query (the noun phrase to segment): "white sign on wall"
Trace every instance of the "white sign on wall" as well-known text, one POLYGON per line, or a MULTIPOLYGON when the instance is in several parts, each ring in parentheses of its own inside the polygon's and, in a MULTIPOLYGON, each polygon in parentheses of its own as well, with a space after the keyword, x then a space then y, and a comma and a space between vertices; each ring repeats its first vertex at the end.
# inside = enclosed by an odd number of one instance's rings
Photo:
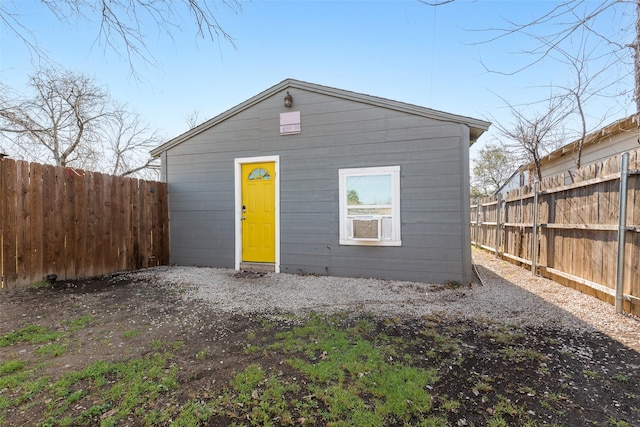
POLYGON ((301 133, 301 124, 300 111, 296 111, 294 112, 280 113, 280 134, 282 135, 297 134, 301 133))

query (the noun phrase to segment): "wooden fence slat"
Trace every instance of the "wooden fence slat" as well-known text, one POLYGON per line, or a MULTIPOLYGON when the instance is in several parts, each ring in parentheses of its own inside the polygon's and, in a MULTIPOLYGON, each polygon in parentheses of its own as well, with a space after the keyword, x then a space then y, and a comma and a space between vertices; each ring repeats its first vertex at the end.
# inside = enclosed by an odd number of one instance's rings
POLYGON ((30 215, 31 225, 30 223, 31 271, 31 281, 35 281, 41 279, 44 275, 44 260, 43 256, 44 252, 44 223, 43 206, 44 202, 43 197, 43 165, 35 163, 31 163, 29 167, 30 187, 29 197, 30 215))
POLYGON ((65 189, 65 193, 63 203, 62 212, 64 220, 64 250, 65 266, 64 275, 65 279, 77 277, 76 272, 77 267, 75 254, 77 241, 76 239, 77 219, 75 207, 76 190, 75 186, 76 176, 70 168, 62 172, 65 189))
POLYGON ((43 232, 42 236, 43 240, 43 276, 50 274, 56 274, 57 269, 55 251, 55 237, 56 227, 55 222, 57 213, 55 203, 55 170, 53 165, 43 165, 43 204, 42 208, 43 222, 43 232))
POLYGON ((29 283, 31 280, 31 240, 30 227, 31 219, 29 201, 29 193, 30 189, 29 180, 29 167, 27 162, 23 161, 17 161, 16 214, 17 219, 16 248, 17 279, 18 283, 29 283))
MULTIPOLYGON (((152 253, 153 247, 153 221, 146 221, 142 223, 145 227, 141 240, 144 244, 143 249, 143 256, 142 263, 143 267, 150 267, 150 257, 154 254, 152 253)), ((153 218, 153 200, 151 190, 151 184, 147 181, 142 181, 142 192, 143 208, 142 210, 144 218, 153 218)))
POLYGON ((2 265, 2 286, 11 287, 17 282, 16 259, 16 243, 14 238, 17 226, 16 221, 16 176, 17 170, 15 161, 6 159, 2 161, 2 193, 6 201, 1 205, 0 212, 2 216, 2 230, 3 234, 2 245, 2 257, 0 261, 2 265))
POLYGON ((54 262, 55 268, 54 272, 58 277, 58 279, 66 279, 66 266, 67 260, 65 256, 65 221, 67 220, 64 216, 64 204, 66 196, 65 191, 64 168, 57 166, 53 168, 54 178, 53 209, 55 213, 53 227, 53 243, 54 262))
POLYGON ((119 232, 123 229, 124 224, 123 217, 123 209, 122 205, 123 201, 122 187, 124 184, 124 179, 111 179, 111 217, 110 234, 112 250, 110 260, 110 269, 117 271, 122 269, 120 267, 121 259, 124 254, 123 242, 124 238, 124 233, 119 232))
POLYGON ((101 228, 102 234, 99 238, 101 247, 101 271, 108 271, 112 269, 112 266, 110 261, 113 255, 113 243, 111 239, 112 208, 113 203, 111 197, 111 176, 103 174, 101 174, 101 192, 102 196, 101 211, 102 224, 101 228))
MULTIPOLYGON (((0 289, 5 289, 3 288, 8 287, 8 283, 5 283, 4 274, 4 243, 3 239, 5 226, 4 223, 5 217, 3 204, 0 204, 0 289)), ((0 158, 0 195, 6 194, 4 183, 4 179, 5 169, 11 160, 9 159, 0 158)))
POLYGON ((161 265, 168 265, 170 260, 169 228, 168 205, 168 188, 167 183, 159 182, 157 183, 159 190, 158 195, 159 205, 158 207, 160 214, 158 219, 158 223, 162 228, 160 235, 161 237, 161 257, 158 263, 161 265))
POLYGON ((89 236, 87 231, 89 228, 88 222, 89 218, 89 189, 88 182, 89 178, 86 172, 69 168, 68 173, 74 181, 73 185, 75 192, 73 205, 75 221, 75 242, 73 250, 75 262, 75 273, 74 277, 89 277, 89 269, 88 265, 90 261, 89 252, 89 236))

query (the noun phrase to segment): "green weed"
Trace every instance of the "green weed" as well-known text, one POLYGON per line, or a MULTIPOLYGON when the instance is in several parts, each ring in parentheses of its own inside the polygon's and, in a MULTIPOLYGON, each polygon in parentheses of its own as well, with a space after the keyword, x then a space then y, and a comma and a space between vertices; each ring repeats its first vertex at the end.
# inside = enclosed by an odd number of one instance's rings
POLYGON ((591 379, 595 379, 600 377, 599 373, 597 371, 589 369, 585 369, 587 370, 583 370, 583 372, 585 376, 591 379))
POLYGON ((135 337, 141 334, 142 331, 139 329, 132 329, 134 330, 129 330, 124 332, 123 334, 123 338, 128 339, 134 338, 135 337))
POLYGON ((40 347, 34 351, 34 353, 41 356, 54 357, 59 357, 67 352, 67 344, 62 344, 58 342, 51 342, 53 343, 46 344, 40 347))
POLYGON ((205 349, 198 351, 196 354, 196 359, 199 360, 204 360, 207 356, 209 353, 209 349, 205 349))
POLYGON ((3 376, 18 371, 22 369, 26 366, 26 362, 19 360, 11 360, 0 364, 0 376, 3 376))
MULTIPOLYGON (((201 425, 208 420, 212 413, 212 409, 207 405, 191 400, 186 403, 181 409, 180 413, 170 425, 174 427, 189 427, 201 425)), ((153 419, 147 416, 146 421, 150 424, 156 425, 166 421, 168 415, 156 412, 153 419)))
POLYGON ((76 331, 84 329, 94 321, 95 317, 91 315, 85 315, 81 317, 67 322, 62 322, 68 324, 69 330, 72 331, 76 331))
POLYGON ((612 379, 618 382, 623 383, 627 383, 629 382, 629 378, 627 375, 621 374, 616 374, 612 376, 612 379))
POLYGON ((615 418, 612 417, 608 419, 608 424, 612 426, 623 427, 629 427, 632 425, 628 423, 629 422, 623 420, 619 420, 615 418))
POLYGON ((0 336, 0 347, 7 347, 21 342, 34 343, 34 344, 47 342, 57 340, 65 335, 61 332, 56 332, 40 326, 35 325, 31 325, 23 328, 18 331, 8 333, 4 335, 0 336))

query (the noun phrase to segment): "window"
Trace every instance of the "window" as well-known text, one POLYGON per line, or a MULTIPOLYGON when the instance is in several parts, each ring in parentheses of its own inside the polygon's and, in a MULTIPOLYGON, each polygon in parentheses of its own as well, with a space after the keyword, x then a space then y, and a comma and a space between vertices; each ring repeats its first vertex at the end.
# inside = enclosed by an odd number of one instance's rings
POLYGON ((262 168, 256 168, 251 171, 248 177, 249 180, 268 180, 271 178, 269 172, 262 168))
POLYGON ((400 166, 390 166, 339 170, 340 245, 401 246, 400 217, 400 166))

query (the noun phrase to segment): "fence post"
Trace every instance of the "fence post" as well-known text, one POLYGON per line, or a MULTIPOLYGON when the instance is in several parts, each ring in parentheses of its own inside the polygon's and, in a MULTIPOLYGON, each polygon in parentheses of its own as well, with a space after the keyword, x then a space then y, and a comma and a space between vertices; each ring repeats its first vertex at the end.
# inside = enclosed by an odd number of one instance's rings
POLYGON ((496 221, 495 244, 495 254, 496 258, 499 257, 499 253, 500 231, 500 227, 501 205, 501 198, 502 194, 498 192, 497 199, 496 221))
POLYGON ((477 247, 480 247, 479 236, 479 225, 480 219, 479 221, 480 215, 480 199, 478 196, 476 199, 476 225, 475 242, 477 247))
POLYGON ((619 219, 618 234, 617 257, 616 291, 615 296, 615 307, 616 313, 620 314, 623 310, 624 288, 624 274, 625 254, 626 232, 627 227, 626 223, 627 211, 627 193, 628 171, 628 162, 629 154, 627 152, 622 155, 621 164, 620 180, 619 201, 619 219))
POLYGON ((531 258, 532 263, 531 266, 531 270, 533 274, 536 274, 537 264, 536 262, 537 258, 537 227, 538 205, 538 198, 539 182, 535 180, 534 185, 533 215, 532 239, 531 258))

